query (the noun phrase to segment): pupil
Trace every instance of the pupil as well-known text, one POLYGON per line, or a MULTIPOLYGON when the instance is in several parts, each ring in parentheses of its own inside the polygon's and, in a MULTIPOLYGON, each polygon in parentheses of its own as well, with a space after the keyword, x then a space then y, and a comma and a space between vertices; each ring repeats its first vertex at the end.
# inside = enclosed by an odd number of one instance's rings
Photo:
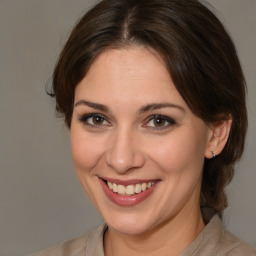
POLYGON ((157 126, 162 126, 164 123, 166 121, 160 118, 156 118, 154 121, 154 124, 157 126))
POLYGON ((102 117, 98 116, 94 117, 94 123, 99 124, 101 124, 103 121, 102 117))

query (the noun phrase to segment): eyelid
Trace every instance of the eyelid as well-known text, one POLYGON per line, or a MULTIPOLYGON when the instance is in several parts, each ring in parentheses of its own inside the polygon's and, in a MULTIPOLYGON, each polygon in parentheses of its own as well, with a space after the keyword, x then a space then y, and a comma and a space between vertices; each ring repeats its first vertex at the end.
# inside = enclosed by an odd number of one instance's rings
MULTIPOLYGON (((147 128, 154 130, 163 130, 168 128, 176 124, 176 122, 173 118, 163 115, 159 114, 155 114, 146 118, 143 122, 143 123, 142 127, 147 128), (167 123, 162 126, 160 125, 161 126, 147 125, 153 120, 158 118, 161 119, 165 122, 167 123)), ((104 115, 100 113, 87 113, 89 114, 84 114, 79 116, 78 119, 83 125, 88 126, 94 128, 105 128, 111 126, 113 126, 112 125, 108 118, 104 115), (98 124, 89 123, 88 120, 94 117, 99 117, 103 119, 103 122, 107 122, 107 125, 106 123, 98 124)))
POLYGON ((107 126, 111 126, 111 124, 108 119, 107 117, 102 114, 98 113, 87 113, 89 114, 84 114, 78 117, 78 120, 84 124, 84 125, 88 126, 95 127, 99 128, 107 126), (90 124, 87 122, 89 118, 93 118, 94 117, 100 117, 105 120, 108 124, 109 125, 103 124, 90 124))
POLYGON ((161 130, 169 128, 171 126, 176 124, 176 122, 173 118, 163 115, 155 114, 157 115, 152 115, 146 119, 145 120, 143 127, 150 128, 156 130, 161 130), (152 126, 148 126, 147 124, 154 119, 155 119, 158 118, 162 119, 167 122, 168 122, 168 125, 160 126, 159 127, 155 126, 156 127, 152 126))

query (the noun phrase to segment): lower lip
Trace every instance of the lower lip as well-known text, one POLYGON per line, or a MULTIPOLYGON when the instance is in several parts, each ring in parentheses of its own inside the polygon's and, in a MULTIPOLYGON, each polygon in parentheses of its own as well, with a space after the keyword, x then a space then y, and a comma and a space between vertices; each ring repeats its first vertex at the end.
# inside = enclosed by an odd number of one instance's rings
POLYGON ((148 189, 140 193, 129 196, 121 195, 117 193, 115 193, 111 190, 109 188, 105 182, 100 178, 99 179, 99 180, 107 197, 114 203, 117 205, 122 206, 134 206, 140 203, 150 196, 157 186, 159 182, 158 181, 155 185, 148 189))

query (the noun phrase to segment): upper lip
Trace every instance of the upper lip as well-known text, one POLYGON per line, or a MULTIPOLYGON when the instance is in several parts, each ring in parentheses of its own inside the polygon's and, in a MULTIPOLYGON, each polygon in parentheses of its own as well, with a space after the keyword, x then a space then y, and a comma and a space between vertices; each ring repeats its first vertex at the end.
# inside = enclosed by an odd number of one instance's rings
POLYGON ((126 186, 128 185, 132 185, 145 183, 152 182, 160 181, 160 179, 135 179, 123 180, 115 179, 104 177, 98 177, 105 181, 109 181, 109 182, 117 184, 126 186))

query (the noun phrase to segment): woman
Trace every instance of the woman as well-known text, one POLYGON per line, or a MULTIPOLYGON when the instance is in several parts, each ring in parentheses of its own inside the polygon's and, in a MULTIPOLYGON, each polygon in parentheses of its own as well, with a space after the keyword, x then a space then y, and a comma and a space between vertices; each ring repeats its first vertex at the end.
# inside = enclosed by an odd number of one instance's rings
POLYGON ((247 125, 247 119, 245 97, 245 81, 233 43, 220 22, 207 8, 195 0, 104 0, 84 15, 73 30, 60 56, 54 72, 52 97, 56 97, 56 111, 64 115, 66 124, 70 129, 72 153, 77 174, 82 186, 107 223, 90 234, 36 254, 37 255, 114 255, 256 255, 255 249, 223 230, 220 219, 228 202, 223 188, 233 179, 234 164, 242 155, 247 125))

